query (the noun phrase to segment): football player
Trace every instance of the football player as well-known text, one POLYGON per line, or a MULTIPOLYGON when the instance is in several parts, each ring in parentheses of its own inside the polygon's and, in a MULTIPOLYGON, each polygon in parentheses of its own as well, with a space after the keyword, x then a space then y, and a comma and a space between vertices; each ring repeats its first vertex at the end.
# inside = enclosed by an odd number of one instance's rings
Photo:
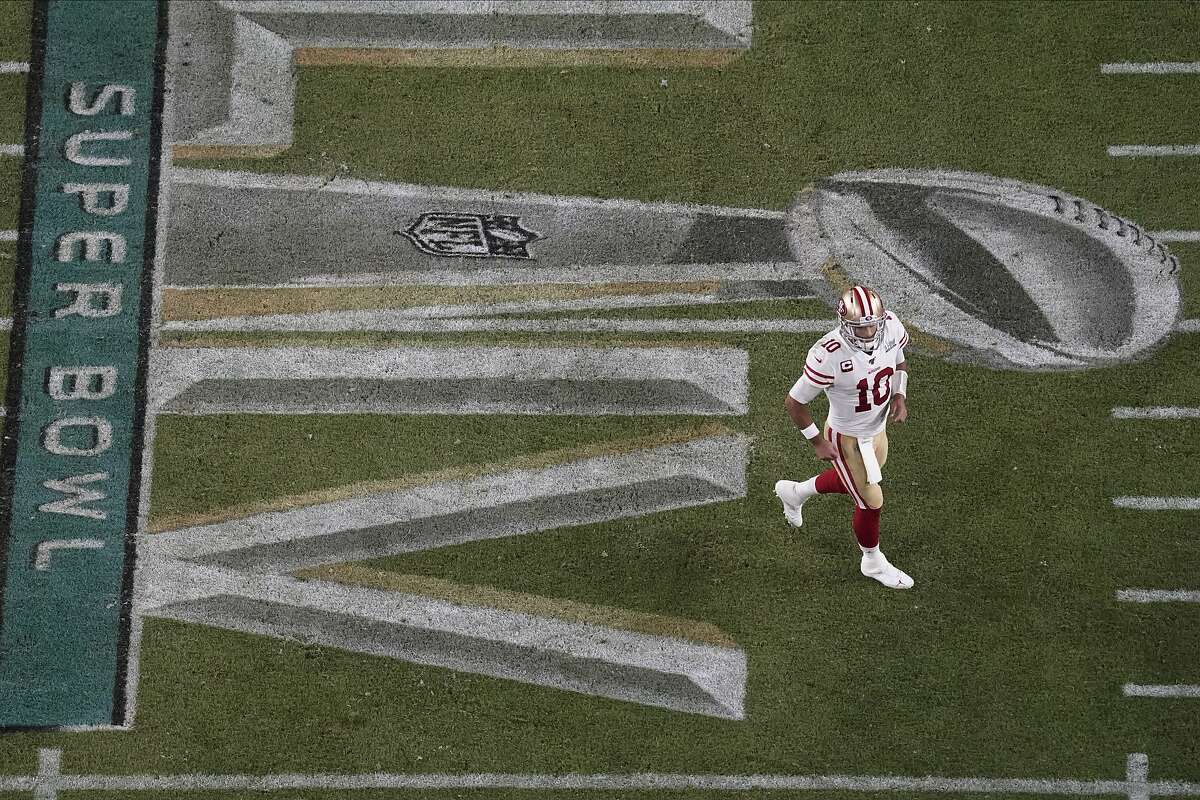
POLYGON ((853 530, 862 552, 860 572, 891 588, 906 589, 914 585, 911 577, 891 564, 880 548, 880 518, 883 501, 881 469, 886 462, 889 447, 885 429, 888 418, 901 423, 909 416, 906 402, 908 371, 903 350, 910 340, 899 318, 886 310, 880 296, 871 289, 857 284, 842 294, 837 307, 838 325, 808 350, 803 372, 784 400, 787 413, 811 445, 817 458, 832 462, 832 466, 806 482, 779 480, 774 488, 783 505, 785 519, 794 527, 802 526, 802 505, 817 494, 848 493, 854 501, 853 530), (814 423, 808 404, 824 391, 830 405, 823 433, 814 423))

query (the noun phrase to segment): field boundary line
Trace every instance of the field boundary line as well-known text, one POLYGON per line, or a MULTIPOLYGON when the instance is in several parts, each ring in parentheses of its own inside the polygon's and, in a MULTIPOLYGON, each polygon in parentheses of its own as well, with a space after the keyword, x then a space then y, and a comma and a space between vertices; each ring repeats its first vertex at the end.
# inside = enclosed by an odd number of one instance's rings
POLYGON ((0 74, 21 74, 29 72, 30 66, 28 62, 0 62, 0 74))
POLYGON ((1148 781, 1149 759, 1145 753, 1127 754, 1125 780, 1034 779, 1030 778, 971 778, 846 775, 740 775, 660 773, 542 774, 486 773, 447 774, 443 773, 404 774, 390 773, 324 774, 287 773, 264 775, 228 774, 127 775, 61 774, 61 749, 40 749, 38 776, 0 776, 0 791, 32 792, 40 800, 55 800, 59 791, 248 791, 265 792, 306 789, 363 790, 394 789, 423 790, 469 789, 679 791, 684 790, 752 791, 759 790, 967 793, 1015 793, 1074 796, 1114 795, 1133 799, 1159 796, 1200 797, 1200 782, 1148 781))
POLYGON ((24 157, 24 145, 20 144, 0 144, 0 156, 20 157, 24 157))

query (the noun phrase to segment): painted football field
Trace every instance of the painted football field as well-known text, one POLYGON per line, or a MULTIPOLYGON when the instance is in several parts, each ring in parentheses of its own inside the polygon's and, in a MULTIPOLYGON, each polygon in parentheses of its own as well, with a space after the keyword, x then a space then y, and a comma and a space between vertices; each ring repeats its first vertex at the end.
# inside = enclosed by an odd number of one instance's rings
MULTIPOLYGON (((783 399, 833 312, 798 275, 793 281, 726 281, 703 273, 580 283, 350 283, 272 288, 248 272, 220 287, 166 273, 157 369, 185 376, 156 419, 148 529, 139 539, 139 562, 170 596, 178 552, 231 572, 259 558, 277 571, 236 601, 149 600, 138 649, 136 712, 130 729, 0 733, 0 798, 17 797, 462 797, 796 796, 1200 796, 1200 582, 1196 567, 1200 325, 1200 6, 1188 3, 754 3, 752 46, 713 64, 298 65, 293 144, 270 158, 199 151, 173 160, 175 204, 218 171, 345 180, 784 212, 804 187, 839 172, 890 168, 970 171, 1065 189, 1153 231, 1179 259, 1183 324, 1156 350, 1136 362, 1063 373, 1004 370, 944 360, 934 328, 911 349, 910 421, 890 427, 882 547, 917 583, 911 592, 891 592, 860 575, 846 497, 814 499, 799 530, 787 527, 772 489, 777 478, 805 479, 823 468, 784 413, 783 399), (432 639, 348 611, 276 616, 308 586, 337 597, 395 596, 394 615, 429 615, 432 639), (405 324, 233 330, 211 319, 357 313, 405 324), (372 364, 398 349, 419 362, 399 387, 365 366, 354 381, 338 383, 314 364, 372 364), (368 500, 382 497, 407 513, 402 546, 381 546, 368 500), (327 525, 327 549, 237 524, 278 512, 279 528, 327 525), (203 384, 187 375, 218 350, 247 373, 203 384), (1182 408, 1174 418, 1128 418, 1127 408, 1182 408), (1177 64, 1166 71, 1118 71, 1104 64, 1177 64), (224 538, 225 550, 193 550, 202 533, 224 538), (685 682, 655 659, 689 664, 685 682), (482 406, 464 414, 463 395, 476 392, 482 406)), ((30 3, 0 4, 0 63, 29 63, 30 3)), ((0 145, 24 142, 25 71, 0 73, 0 145)), ((0 155, 0 232, 18 229, 21 158, 0 155)), ((0 237, 0 304, 10 317, 16 236, 0 237)), ((201 262, 224 245, 196 226, 187 256, 201 262)), ((413 248, 399 218, 388 231, 397 251, 413 248)))

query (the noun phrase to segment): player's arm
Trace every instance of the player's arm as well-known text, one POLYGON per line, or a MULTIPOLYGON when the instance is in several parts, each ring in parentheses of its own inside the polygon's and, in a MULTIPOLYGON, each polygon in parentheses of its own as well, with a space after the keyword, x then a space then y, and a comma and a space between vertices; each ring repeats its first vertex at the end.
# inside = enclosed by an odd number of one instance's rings
POLYGON ((890 420, 899 423, 903 422, 908 418, 907 399, 907 387, 908 371, 907 360, 897 363, 895 375, 893 376, 892 395, 890 406, 890 420))
POLYGON ((833 460, 837 457, 836 449, 822 434, 819 428, 814 422, 808 404, 826 388, 817 384, 806 374, 797 381, 785 398, 785 408, 790 418, 814 448, 815 455, 820 459, 833 460))

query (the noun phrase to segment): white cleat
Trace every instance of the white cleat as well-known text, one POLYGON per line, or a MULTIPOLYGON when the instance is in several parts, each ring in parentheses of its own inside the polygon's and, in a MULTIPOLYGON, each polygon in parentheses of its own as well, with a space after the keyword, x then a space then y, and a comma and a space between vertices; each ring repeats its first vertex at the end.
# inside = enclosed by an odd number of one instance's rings
POLYGON ((884 585, 894 589, 908 589, 914 585, 913 579, 903 571, 893 566, 880 551, 871 555, 862 555, 860 569, 863 575, 875 579, 884 585))
POLYGON ((802 527, 802 518, 801 507, 804 501, 800 500, 797 490, 798 483, 788 480, 780 480, 775 483, 774 492, 783 504, 784 516, 790 525, 797 528, 802 527))

